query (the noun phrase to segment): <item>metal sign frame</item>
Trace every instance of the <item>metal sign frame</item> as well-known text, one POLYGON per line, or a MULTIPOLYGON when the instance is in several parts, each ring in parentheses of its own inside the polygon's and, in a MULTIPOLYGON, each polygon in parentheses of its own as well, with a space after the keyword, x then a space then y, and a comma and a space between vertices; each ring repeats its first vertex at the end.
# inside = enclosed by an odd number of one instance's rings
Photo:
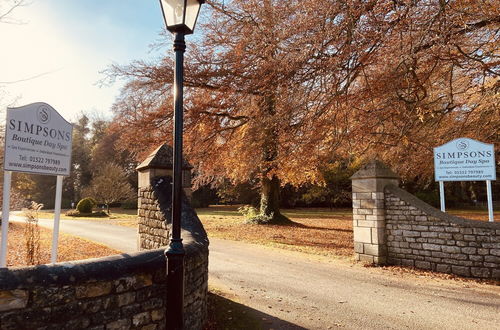
POLYGON ((4 160, 4 180, 3 193, 0 256, 0 267, 6 267, 9 217, 10 211, 10 193, 12 172, 21 172, 33 174, 52 175, 57 177, 54 216, 54 224, 51 255, 51 263, 56 263, 57 257, 63 178, 70 175, 71 166, 72 138, 73 125, 68 122, 51 106, 41 101, 17 108, 8 108, 6 116, 4 160))
POLYGON ((486 181, 489 221, 494 222, 491 181, 496 179, 496 168, 494 146, 493 144, 488 144, 469 138, 459 138, 434 148, 434 157, 435 181, 439 182, 440 198, 440 203, 441 211, 445 212, 445 205, 444 182, 449 181, 486 181))

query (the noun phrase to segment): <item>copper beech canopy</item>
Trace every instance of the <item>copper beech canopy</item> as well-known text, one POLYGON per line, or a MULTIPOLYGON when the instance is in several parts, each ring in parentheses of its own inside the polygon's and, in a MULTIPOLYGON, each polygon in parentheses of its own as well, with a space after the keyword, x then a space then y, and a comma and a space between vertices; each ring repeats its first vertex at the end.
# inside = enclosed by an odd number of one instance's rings
MULTIPOLYGON (((432 148, 456 137, 466 136, 490 143, 498 143, 500 122, 499 92, 500 8, 496 0, 425 0, 336 1, 298 0, 285 1, 253 0, 213 1, 204 6, 208 19, 198 22, 196 43, 188 44, 186 63, 185 139, 186 155, 199 174, 198 180, 205 181, 224 176, 235 182, 261 177, 298 185, 307 182, 321 182, 318 167, 338 157, 379 157, 405 177, 430 176, 432 172, 432 148)), ((171 87, 174 67, 172 58, 166 57, 154 63, 137 61, 125 66, 115 66, 109 70, 110 76, 125 78, 127 83, 114 106, 116 131, 120 131, 123 146, 142 157, 164 141, 171 140, 171 87)))

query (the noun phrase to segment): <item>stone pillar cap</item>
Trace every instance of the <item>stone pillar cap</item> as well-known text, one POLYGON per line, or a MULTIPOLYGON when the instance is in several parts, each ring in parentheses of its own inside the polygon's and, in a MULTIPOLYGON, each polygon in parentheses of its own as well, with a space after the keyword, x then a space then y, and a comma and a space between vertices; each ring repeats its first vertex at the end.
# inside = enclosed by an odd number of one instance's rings
POLYGON ((366 164, 352 176, 351 175, 351 180, 370 178, 388 178, 399 179, 398 175, 393 172, 392 170, 379 160, 372 160, 366 164))
MULTIPOLYGON (((173 150, 171 146, 165 143, 152 152, 143 162, 136 167, 136 171, 142 171, 150 168, 165 169, 173 169, 173 150)), ((193 168, 185 159, 183 159, 182 170, 189 170, 193 168)))

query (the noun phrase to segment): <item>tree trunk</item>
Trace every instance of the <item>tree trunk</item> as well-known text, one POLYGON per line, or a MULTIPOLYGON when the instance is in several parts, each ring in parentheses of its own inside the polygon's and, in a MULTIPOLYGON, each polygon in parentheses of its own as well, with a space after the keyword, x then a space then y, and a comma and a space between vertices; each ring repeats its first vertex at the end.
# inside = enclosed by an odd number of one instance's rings
POLYGON ((110 213, 109 204, 106 204, 107 209, 107 213, 109 216, 110 213))
POLYGON ((280 215, 280 209, 279 211, 280 201, 280 185, 279 180, 275 175, 270 179, 264 176, 262 179, 261 188, 260 213, 268 217, 274 217, 274 215, 280 215))
MULTIPOLYGON (((274 162, 278 156, 278 134, 274 125, 269 125, 263 129, 262 150, 263 170, 261 173, 261 189, 260 212, 259 216, 255 217, 253 222, 263 224, 282 224, 291 223, 291 221, 280 213, 280 179, 274 174, 270 180, 267 174, 271 172, 276 165, 274 162)), ((260 106, 263 112, 263 116, 268 118, 270 124, 276 119, 272 118, 276 115, 275 102, 275 98, 272 94, 263 97, 260 106)))
POLYGON ((267 176, 263 175, 261 179, 261 189, 260 212, 260 218, 264 221, 260 221, 260 223, 271 224, 278 224, 291 223, 291 221, 280 213, 280 183, 279 179, 274 175, 271 180, 267 176))

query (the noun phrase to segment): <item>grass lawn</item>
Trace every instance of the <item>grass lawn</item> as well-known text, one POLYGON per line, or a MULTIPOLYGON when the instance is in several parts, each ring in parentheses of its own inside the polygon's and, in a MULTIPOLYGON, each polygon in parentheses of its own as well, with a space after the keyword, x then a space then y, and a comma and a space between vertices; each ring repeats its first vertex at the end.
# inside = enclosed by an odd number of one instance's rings
MULTIPOLYGON (((60 219, 71 220, 81 220, 83 219, 88 220, 101 221, 107 223, 111 223, 131 227, 137 227, 137 209, 132 209, 110 208, 110 215, 106 217, 79 217, 69 216, 65 214, 68 210, 61 210, 61 214, 60 219)), ((38 217, 41 219, 54 219, 54 214, 53 210, 50 211, 42 210, 38 212, 38 217)))
POLYGON ((351 209, 341 209, 333 210, 318 208, 283 210, 283 214, 290 218, 296 224, 292 225, 262 225, 246 224, 243 216, 237 213, 237 206, 215 206, 196 210, 209 236, 232 240, 241 240, 280 248, 328 256, 351 257, 353 249, 352 214, 351 209))
MULTIPOLYGON (((120 253, 120 251, 115 250, 100 244, 95 243, 85 239, 74 236, 61 233, 59 237, 58 262, 94 258, 106 256, 120 253)), ((24 223, 16 223, 9 223, 8 242, 8 246, 7 267, 26 266, 26 253, 24 231, 24 223)), ((50 263, 50 258, 52 239, 52 231, 45 228, 39 227, 40 233, 40 264, 50 263)))
MULTIPOLYGON (((486 210, 452 210, 454 209, 447 211, 447 213, 458 216, 464 218, 483 221, 488 221, 488 211, 486 210)), ((496 209, 494 211, 494 218, 495 222, 500 222, 500 210, 496 209)))

